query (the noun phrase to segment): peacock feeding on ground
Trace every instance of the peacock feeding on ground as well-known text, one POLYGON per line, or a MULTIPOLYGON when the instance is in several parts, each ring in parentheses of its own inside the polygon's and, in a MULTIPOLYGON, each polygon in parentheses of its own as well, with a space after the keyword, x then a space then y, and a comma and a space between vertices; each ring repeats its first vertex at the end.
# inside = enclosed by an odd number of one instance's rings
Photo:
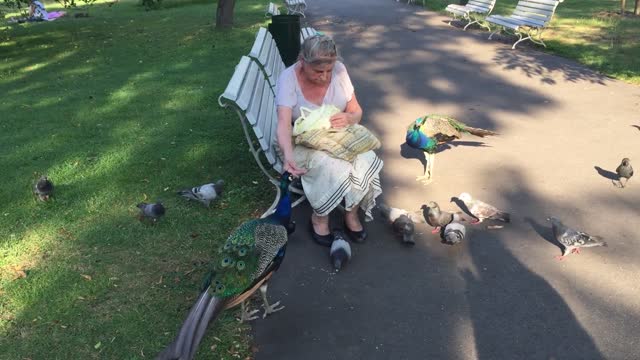
POLYGON ((220 255, 218 261, 206 275, 201 292, 173 342, 158 355, 157 359, 192 359, 209 324, 222 311, 241 304, 242 309, 241 322, 256 319, 254 315, 258 310, 250 311, 246 303, 247 299, 260 288, 264 305, 264 317, 283 308, 279 307, 279 302, 269 304, 267 297, 267 282, 283 261, 289 234, 295 230, 295 225, 291 220, 291 202, 289 187, 292 180, 291 175, 285 172, 282 176, 280 183, 281 196, 274 213, 265 218, 250 220, 242 224, 230 235, 225 243, 218 251, 220 255))
POLYGON ((483 137, 490 135, 497 135, 497 133, 484 129, 471 127, 450 117, 441 115, 435 115, 431 114, 417 119, 408 126, 406 137, 406 143, 413 148, 420 149, 427 153, 427 164, 425 167, 425 174, 416 178, 416 181, 421 181, 426 185, 432 181, 435 156, 439 144, 447 143, 461 138, 463 133, 468 133, 476 136, 483 137))

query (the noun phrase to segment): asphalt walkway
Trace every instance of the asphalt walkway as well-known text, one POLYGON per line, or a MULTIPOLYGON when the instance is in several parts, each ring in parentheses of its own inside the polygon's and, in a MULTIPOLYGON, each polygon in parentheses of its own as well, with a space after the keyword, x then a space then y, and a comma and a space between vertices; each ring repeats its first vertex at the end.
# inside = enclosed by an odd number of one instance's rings
MULTIPOLYGON (((640 170, 640 131, 631 125, 640 125, 640 88, 601 76, 573 62, 525 47, 513 52, 506 43, 488 40, 486 31, 465 31, 448 25, 444 16, 391 0, 308 0, 308 22, 335 38, 365 112, 364 124, 379 134, 382 142, 384 200, 393 206, 414 210, 432 199, 449 211, 457 208, 448 200, 464 191, 513 213, 513 224, 499 230, 488 230, 481 226, 469 228, 467 241, 455 246, 445 245, 422 224, 414 248, 403 247, 383 222, 366 223, 371 239, 363 245, 353 244, 354 260, 339 274, 331 270, 326 249, 312 243, 307 227, 310 210, 307 204, 295 210, 299 226, 282 267, 270 282, 270 299, 281 300, 286 309, 254 324, 257 360, 404 359, 581 359, 639 359, 640 347, 640 240, 637 235, 640 212, 640 177, 631 179, 627 189, 615 188, 607 177, 625 156, 640 170), (413 179, 423 171, 420 155, 403 146, 406 127, 416 117, 429 113, 448 114, 472 125, 496 130, 502 135, 484 140, 468 137, 436 155, 435 181, 426 188, 413 179), (606 237, 610 247, 587 249, 560 262, 552 257, 561 253, 551 237, 548 215, 555 215, 576 228, 606 237)), ((337 212, 334 224, 342 223, 337 212)))

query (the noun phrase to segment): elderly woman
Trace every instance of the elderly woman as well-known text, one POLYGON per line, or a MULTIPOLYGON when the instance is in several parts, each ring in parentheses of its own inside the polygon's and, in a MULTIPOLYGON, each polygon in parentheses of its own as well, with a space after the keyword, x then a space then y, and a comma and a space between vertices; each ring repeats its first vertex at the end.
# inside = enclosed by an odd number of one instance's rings
POLYGON ((300 176, 305 193, 314 211, 311 218, 312 238, 321 245, 330 246, 333 240, 330 229, 329 218, 330 212, 343 201, 346 211, 344 221, 345 231, 354 242, 364 242, 367 236, 358 216, 358 209, 363 208, 367 222, 372 219, 371 211, 375 204, 375 198, 381 194, 379 174, 383 164, 372 150, 359 155, 351 162, 335 158, 326 153, 301 146, 292 144, 292 122, 301 115, 300 107, 315 109, 324 104, 334 105, 342 111, 332 116, 330 120, 332 128, 340 128, 359 123, 362 117, 362 110, 357 100, 351 80, 343 63, 339 61, 335 44, 330 37, 323 35, 315 35, 305 40, 297 62, 283 71, 278 80, 276 100, 278 117, 277 139, 283 156, 284 169, 294 175, 300 176))

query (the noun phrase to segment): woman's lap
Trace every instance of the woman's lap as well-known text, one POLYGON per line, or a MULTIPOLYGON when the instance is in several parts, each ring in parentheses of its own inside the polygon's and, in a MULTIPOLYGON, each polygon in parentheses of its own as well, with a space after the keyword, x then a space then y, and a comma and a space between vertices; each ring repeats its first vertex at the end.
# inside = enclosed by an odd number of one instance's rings
POLYGON ((371 151, 358 155, 352 163, 334 158, 323 152, 296 145, 294 149, 294 157, 297 164, 307 169, 307 173, 301 178, 305 193, 312 207, 317 214, 323 216, 328 215, 344 198, 346 210, 350 210, 355 206, 360 206, 365 212, 366 221, 372 220, 371 210, 375 205, 375 199, 382 193, 379 177, 379 173, 383 165, 382 160, 371 151))

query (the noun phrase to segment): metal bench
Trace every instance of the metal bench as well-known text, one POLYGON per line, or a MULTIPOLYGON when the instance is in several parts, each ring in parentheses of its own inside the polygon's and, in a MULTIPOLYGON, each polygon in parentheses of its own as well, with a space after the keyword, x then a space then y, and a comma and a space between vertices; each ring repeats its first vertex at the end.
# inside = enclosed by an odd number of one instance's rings
POLYGON ((509 16, 495 15, 488 16, 485 21, 499 26, 495 31, 490 34, 489 39, 491 39, 494 34, 503 29, 510 29, 520 37, 513 45, 511 49, 515 49, 516 45, 521 42, 526 40, 530 40, 535 43, 546 46, 542 39, 542 33, 551 20, 556 8, 561 1, 557 0, 520 0, 517 5, 513 13, 509 16))
POLYGON ((287 8, 289 14, 293 15, 298 14, 302 16, 303 17, 305 17, 304 11, 306 10, 306 4, 305 0, 285 0, 285 4, 287 8))
POLYGON ((487 27, 490 32, 490 27, 482 22, 484 16, 489 15, 494 8, 496 0, 471 0, 465 5, 451 4, 446 7, 446 11, 452 14, 452 19, 449 24, 458 17, 464 18, 468 22, 462 30, 466 30, 471 25, 477 23, 482 26, 487 27))
POLYGON ((265 12, 265 17, 275 16, 276 15, 280 15, 280 12, 278 8, 275 4, 270 2, 267 7, 266 14, 265 12))
MULTIPOLYGON (((218 99, 220 106, 234 109, 239 118, 251 152, 261 170, 276 189, 276 198, 270 207, 262 216, 267 216, 273 212, 281 196, 278 175, 283 173, 283 166, 276 150, 276 144, 277 114, 275 102, 275 95, 266 75, 256 60, 243 56, 236 68, 225 90, 218 99)), ((303 190, 292 185, 290 189, 292 193, 300 196, 291 206, 296 206, 306 200, 303 190)))

